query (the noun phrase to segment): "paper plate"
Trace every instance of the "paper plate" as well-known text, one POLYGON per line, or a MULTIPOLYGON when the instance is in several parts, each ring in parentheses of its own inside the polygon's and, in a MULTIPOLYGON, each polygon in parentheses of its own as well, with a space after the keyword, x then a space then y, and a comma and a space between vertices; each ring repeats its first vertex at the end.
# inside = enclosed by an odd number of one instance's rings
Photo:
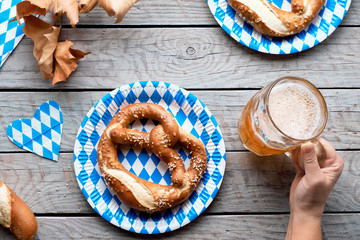
MULTIPOLYGON (((214 117, 206 106, 192 94, 177 86, 163 82, 149 81, 147 82, 138 82, 123 86, 112 91, 99 100, 84 118, 77 135, 74 148, 74 165, 76 177, 81 190, 92 208, 108 221, 123 229, 138 233, 151 234, 168 232, 179 228, 189 223, 202 213, 212 202, 220 187, 224 175, 226 159, 225 146, 220 129, 214 117), (100 137, 109 121, 119 110, 128 105, 137 102, 146 102, 159 104, 172 113, 180 125, 186 130, 202 140, 206 148, 208 159, 207 169, 200 183, 188 200, 175 207, 159 213, 149 214, 134 210, 123 204, 106 184, 97 163, 97 145, 100 137)), ((122 146, 118 152, 119 160, 129 171, 142 178, 157 183, 167 185, 171 184, 171 177, 165 163, 161 162, 153 153, 145 151, 135 151, 131 147, 122 146)), ((133 123, 130 127, 149 132, 156 123, 151 120, 144 119, 133 123)), ((187 150, 177 146, 177 150, 185 161, 185 167, 189 166, 190 156, 187 150)))
MULTIPOLYGON (((252 26, 245 22, 232 8, 228 3, 227 0, 207 0, 210 9, 214 17, 221 27, 233 38, 238 42, 250 48, 264 53, 275 54, 289 54, 303 51, 315 46, 326 39, 337 28, 347 12, 351 4, 351 0, 327 0, 317 16, 316 16, 308 27, 298 34, 283 38, 269 37, 265 36, 254 30, 252 26)), ((291 0, 269 0, 269 2, 283 10, 291 11, 291 0)))

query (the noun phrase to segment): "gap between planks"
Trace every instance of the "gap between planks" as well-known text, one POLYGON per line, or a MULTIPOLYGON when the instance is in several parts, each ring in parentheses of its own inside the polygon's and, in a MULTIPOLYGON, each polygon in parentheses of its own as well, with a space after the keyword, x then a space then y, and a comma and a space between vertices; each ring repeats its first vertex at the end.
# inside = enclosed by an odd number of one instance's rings
MULTIPOLYGON (((18 89, 14 88, 16 89, 0 89, 0 93, 10 93, 31 92, 59 92, 57 93, 64 92, 102 92, 107 91, 109 92, 114 90, 114 88, 96 89, 75 89, 71 88, 67 89, 58 89, 54 88, 46 89, 22 89, 18 89)), ((261 89, 262 88, 256 88, 252 87, 246 88, 196 88, 182 88, 188 91, 201 92, 205 92, 210 91, 215 92, 230 91, 228 92, 237 91, 253 91, 251 90, 257 91, 261 89)), ((319 87, 316 89, 323 90, 360 90, 360 87, 319 87)))

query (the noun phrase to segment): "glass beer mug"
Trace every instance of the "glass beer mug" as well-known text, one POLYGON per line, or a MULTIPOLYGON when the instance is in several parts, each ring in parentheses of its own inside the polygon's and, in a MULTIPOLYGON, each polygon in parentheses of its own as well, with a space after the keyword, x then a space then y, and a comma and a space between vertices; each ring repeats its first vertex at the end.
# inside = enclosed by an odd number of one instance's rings
POLYGON ((316 87, 305 79, 294 77, 283 77, 273 82, 256 93, 250 100, 245 107, 239 120, 238 127, 239 135, 242 142, 246 148, 260 156, 264 156, 289 152, 305 142, 312 141, 314 142, 318 136, 322 133, 327 123, 328 113, 326 103, 322 95, 316 87))

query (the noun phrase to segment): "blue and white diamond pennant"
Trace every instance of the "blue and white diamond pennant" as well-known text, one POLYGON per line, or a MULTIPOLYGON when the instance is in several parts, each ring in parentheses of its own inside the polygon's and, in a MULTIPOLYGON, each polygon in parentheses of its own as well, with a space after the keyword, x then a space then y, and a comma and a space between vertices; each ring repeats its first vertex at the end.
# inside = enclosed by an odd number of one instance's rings
POLYGON ((23 26, 17 23, 17 21, 9 22, 11 20, 16 16, 16 5, 22 0, 0 0, 0 68, 18 44, 24 35, 22 30, 23 26))
POLYGON ((19 147, 23 149, 49 159, 57 161, 59 155, 63 122, 63 116, 60 107, 57 102, 50 100, 40 105, 36 111, 32 119, 18 119, 11 123, 7 128, 7 135, 10 140, 19 147))

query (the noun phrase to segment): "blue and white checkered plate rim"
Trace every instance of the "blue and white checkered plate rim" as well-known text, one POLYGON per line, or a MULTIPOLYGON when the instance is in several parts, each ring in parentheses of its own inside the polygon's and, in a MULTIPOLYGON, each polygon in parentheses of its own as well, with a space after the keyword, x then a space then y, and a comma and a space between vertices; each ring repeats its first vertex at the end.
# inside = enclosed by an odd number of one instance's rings
MULTIPOLYGON (((221 185, 225 169, 226 161, 225 146, 220 129, 214 117, 206 106, 190 92, 172 84, 154 81, 144 81, 122 86, 109 93, 96 103, 84 118, 77 135, 74 148, 74 168, 78 183, 82 192, 93 209, 109 222, 123 229, 138 233, 151 234, 168 232, 184 226, 196 218, 208 207, 215 197, 221 185), (186 130, 203 141, 206 148, 208 159, 207 169, 197 188, 188 199, 181 204, 166 211, 150 214, 134 210, 123 204, 106 184, 97 163, 97 144, 110 119, 121 109, 130 104, 139 102, 146 102, 159 104, 172 113, 180 125, 186 130)), ((121 146, 118 151, 118 159, 129 171, 146 180, 165 185, 171 185, 171 176, 165 164, 154 154, 145 150, 135 150, 128 146, 121 146)), ((130 127, 148 132, 158 123, 145 119, 133 122, 130 127)), ((176 149, 185 161, 185 167, 189 166, 191 156, 185 148, 177 146, 176 149)))
MULTIPOLYGON (((303 51, 313 47, 323 41, 334 32, 346 14, 351 4, 351 0, 327 0, 317 16, 315 17, 310 25, 300 33, 285 38, 269 37, 261 34, 255 30, 238 15, 228 3, 227 0, 207 0, 210 9, 214 17, 221 27, 233 38, 238 42, 250 48, 260 52, 272 54, 289 54, 303 51)), ((269 2, 283 10, 291 11, 291 0, 269 0, 269 2)))

